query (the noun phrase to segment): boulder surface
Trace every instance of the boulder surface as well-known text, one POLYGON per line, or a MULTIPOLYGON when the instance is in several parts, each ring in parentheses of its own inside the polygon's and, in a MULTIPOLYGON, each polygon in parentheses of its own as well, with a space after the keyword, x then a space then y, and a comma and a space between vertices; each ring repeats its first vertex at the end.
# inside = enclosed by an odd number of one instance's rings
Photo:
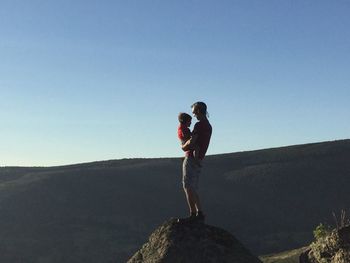
POLYGON ((219 262, 224 263, 262 263, 259 259, 253 255, 232 235, 226 231, 216 227, 198 223, 186 224, 179 224, 175 219, 171 219, 159 227, 151 234, 147 243, 128 260, 128 263, 199 263, 215 263, 219 262))

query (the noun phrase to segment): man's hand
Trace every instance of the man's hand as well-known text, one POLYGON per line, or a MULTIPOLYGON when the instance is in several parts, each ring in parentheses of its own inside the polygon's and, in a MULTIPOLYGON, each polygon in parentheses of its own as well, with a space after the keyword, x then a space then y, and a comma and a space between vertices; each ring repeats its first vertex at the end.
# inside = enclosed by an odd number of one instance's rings
POLYGON ((191 149, 191 147, 192 149, 194 144, 192 139, 190 139, 186 141, 185 144, 182 145, 182 149, 183 151, 187 151, 191 149))

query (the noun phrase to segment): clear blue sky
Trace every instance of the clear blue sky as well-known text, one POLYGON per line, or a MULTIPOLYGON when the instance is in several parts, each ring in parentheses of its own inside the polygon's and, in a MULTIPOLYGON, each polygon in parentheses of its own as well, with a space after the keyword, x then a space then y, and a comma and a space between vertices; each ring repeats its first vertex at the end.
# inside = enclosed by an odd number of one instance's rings
POLYGON ((1 0, 0 7, 0 166, 47 166, 113 159, 143 157, 182 157, 176 133, 178 112, 183 111, 190 112, 190 105, 199 99, 207 103, 213 130, 212 141, 207 154, 215 154, 349 138, 350 86, 350 0, 336 0, 214 1, 200 0, 99 1, 1 0))

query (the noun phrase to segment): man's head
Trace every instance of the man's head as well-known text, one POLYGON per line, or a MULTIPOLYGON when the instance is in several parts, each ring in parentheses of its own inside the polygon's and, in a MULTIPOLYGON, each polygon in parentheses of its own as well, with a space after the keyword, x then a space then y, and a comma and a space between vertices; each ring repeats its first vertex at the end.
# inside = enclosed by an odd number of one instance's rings
POLYGON ((189 114, 181 112, 180 114, 179 112, 178 119, 181 124, 187 125, 185 126, 189 127, 191 124, 192 117, 189 114))
POLYGON ((206 119, 208 117, 207 106, 204 102, 196 102, 191 106, 193 115, 199 120, 206 119))

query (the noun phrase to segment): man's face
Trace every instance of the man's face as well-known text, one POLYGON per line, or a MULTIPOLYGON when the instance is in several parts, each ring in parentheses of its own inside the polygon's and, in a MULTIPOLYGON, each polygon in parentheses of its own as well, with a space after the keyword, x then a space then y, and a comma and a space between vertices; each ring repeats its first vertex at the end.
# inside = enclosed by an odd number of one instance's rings
POLYGON ((193 116, 197 118, 199 121, 198 113, 199 115, 198 108, 194 107, 192 107, 192 108, 192 112, 193 116))

